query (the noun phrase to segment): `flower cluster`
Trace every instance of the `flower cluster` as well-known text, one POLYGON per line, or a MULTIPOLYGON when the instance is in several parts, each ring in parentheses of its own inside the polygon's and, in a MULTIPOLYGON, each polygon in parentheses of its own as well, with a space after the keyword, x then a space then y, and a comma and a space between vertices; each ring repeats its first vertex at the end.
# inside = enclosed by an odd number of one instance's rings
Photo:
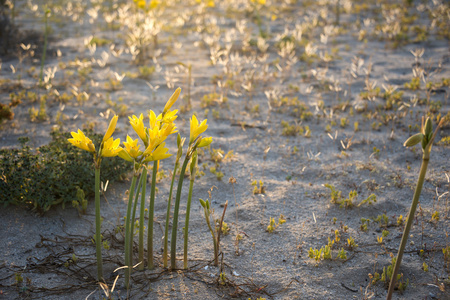
POLYGON ((95 147, 92 140, 85 136, 83 132, 79 129, 78 132, 71 132, 72 138, 67 140, 72 144, 77 147, 92 153, 94 154, 94 159, 96 163, 96 167, 100 165, 101 159, 103 157, 112 157, 116 156, 123 150, 120 146, 120 139, 113 139, 112 135, 115 130, 118 118, 116 114, 111 120, 107 130, 103 138, 97 153, 95 147))
MULTIPOLYGON (((135 218, 138 196, 141 195, 139 225, 139 260, 143 263, 143 238, 144 226, 145 188, 147 180, 148 163, 154 161, 149 209, 147 246, 148 250, 148 268, 153 269, 153 223, 156 177, 159 161, 171 156, 166 145, 166 140, 169 135, 178 132, 175 122, 178 111, 171 109, 179 96, 182 89, 178 88, 166 103, 161 114, 157 115, 151 109, 148 113, 148 125, 144 123, 144 114, 129 116, 129 123, 139 138, 134 139, 128 135, 123 143, 123 147, 120 147, 120 139, 114 139, 112 135, 116 127, 118 117, 114 116, 110 123, 98 150, 89 138, 80 130, 72 133, 72 138, 68 141, 77 147, 94 154, 96 174, 96 238, 98 270, 98 280, 102 277, 100 237, 100 200, 98 190, 101 158, 117 156, 134 164, 134 172, 129 195, 125 228, 125 263, 128 267, 125 271, 125 278, 126 286, 129 287, 129 280, 132 267, 132 246, 133 232, 132 228, 135 218), (136 188, 137 176, 141 176, 136 188), (137 193, 134 198, 135 189, 137 193)), ((190 134, 189 143, 181 173, 175 206, 173 231, 172 235, 176 234, 176 227, 182 184, 187 165, 191 161, 191 173, 195 174, 195 169, 197 154, 197 148, 208 146, 212 141, 212 137, 201 137, 208 127, 206 119, 200 123, 194 114, 190 121, 190 134)), ((185 139, 178 136, 177 140, 178 150, 171 186, 172 191, 175 172, 182 154, 183 143, 185 139)), ((190 195, 192 194, 192 187, 195 176, 191 176, 190 195)), ((168 209, 167 219, 170 215, 170 203, 168 209)), ((175 253, 171 253, 171 259, 175 259, 175 253)), ((187 214, 185 229, 189 221, 187 214)), ((167 242, 167 228, 164 236, 167 242)), ((165 255, 167 255, 167 245, 165 245, 165 255)), ((172 246, 175 252, 175 240, 172 246)), ((190 198, 188 198, 188 208, 190 205, 190 198)), ((169 223, 166 219, 166 228, 169 223)), ((165 266, 167 261, 165 256, 165 266)))

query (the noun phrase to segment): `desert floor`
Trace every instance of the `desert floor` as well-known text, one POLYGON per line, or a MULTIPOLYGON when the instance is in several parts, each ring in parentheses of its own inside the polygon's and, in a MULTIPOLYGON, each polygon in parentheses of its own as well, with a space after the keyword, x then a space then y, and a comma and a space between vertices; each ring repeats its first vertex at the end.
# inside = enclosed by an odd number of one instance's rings
MULTIPOLYGON (((33 148, 49 143, 51 130, 69 131, 91 128, 103 134, 113 113, 120 116, 114 136, 125 140, 126 134, 136 138, 127 116, 161 112, 167 100, 178 86, 183 90, 174 107, 180 111, 176 123, 181 136, 188 137, 190 116, 209 120, 206 134, 214 139, 210 147, 199 154, 200 173, 194 185, 189 238, 189 270, 182 270, 182 236, 189 180, 185 180, 181 204, 178 247, 179 271, 162 268, 162 236, 174 157, 162 161, 160 168, 167 176, 159 179, 155 208, 155 244, 156 270, 133 271, 130 291, 124 288, 123 270, 113 271, 123 265, 123 237, 118 229, 123 223, 131 174, 122 182, 110 185, 102 199, 103 235, 111 247, 103 250, 107 291, 119 274, 111 299, 324 299, 385 299, 389 282, 380 279, 399 246, 406 217, 409 211, 422 160, 422 147, 404 148, 405 139, 420 131, 422 117, 430 117, 434 123, 450 114, 449 2, 442 1, 304 1, 288 0, 246 1, 150 1, 141 9, 134 1, 17 1, 12 20, 19 30, 0 60, 0 104, 10 105, 10 94, 22 101, 11 109, 15 116, 0 123, 0 148, 19 148, 18 137, 28 136, 33 148), (213 266, 213 243, 198 198, 210 199, 217 219, 228 202, 224 219, 230 231, 221 237, 219 267, 213 266), (48 44, 41 85, 39 77, 44 41, 44 2, 48 9, 48 44), (331 257, 310 258, 308 251, 331 246, 331 257), (330 187, 342 192, 336 203, 332 201, 330 187), (271 217, 277 224, 272 232, 267 232, 271 217), (362 203, 374 193, 377 202, 362 203)), ((53 207, 43 215, 19 206, 7 206, 0 211, 0 299, 100 299, 108 296, 95 281, 94 202, 91 198, 86 215, 67 205, 53 207)), ((450 299, 450 149, 448 121, 437 133, 422 193, 400 270, 403 283, 409 283, 403 292, 395 291, 393 299, 450 299)), ((176 154, 175 134, 166 141, 171 153, 176 154)))

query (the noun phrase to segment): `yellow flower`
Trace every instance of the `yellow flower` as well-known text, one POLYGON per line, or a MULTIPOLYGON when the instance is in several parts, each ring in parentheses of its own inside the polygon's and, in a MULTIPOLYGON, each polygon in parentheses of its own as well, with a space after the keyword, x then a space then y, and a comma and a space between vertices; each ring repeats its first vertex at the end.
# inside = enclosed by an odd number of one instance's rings
POLYGON ((169 99, 166 104, 164 108, 163 113, 166 113, 173 105, 177 100, 180 94, 181 90, 181 88, 177 88, 176 90, 169 99))
POLYGON ((200 148, 205 147, 211 144, 213 140, 212 141, 212 137, 208 137, 206 138, 202 138, 198 144, 197 147, 200 148))
POLYGON ((168 148, 165 148, 165 142, 164 142, 158 146, 150 155, 148 155, 144 161, 144 162, 148 162, 153 161, 162 160, 171 156, 172 155, 166 152, 168 152, 168 148))
POLYGON ((150 130, 152 130, 157 127, 159 128, 160 122, 158 119, 158 117, 160 118, 161 115, 156 118, 156 114, 151 110, 149 112, 149 126, 150 130))
POLYGON ((109 139, 102 143, 101 153, 100 156, 103 157, 113 157, 118 155, 119 153, 123 148, 119 147, 120 141, 120 139, 119 138, 115 140, 111 137, 109 139))
POLYGON ((142 151, 139 151, 140 144, 139 146, 138 141, 138 139, 134 140, 130 137, 127 134, 127 141, 123 143, 126 149, 126 151, 131 157, 135 159, 140 155, 142 154, 142 151))
POLYGON ((169 135, 174 132, 175 125, 173 123, 169 123, 164 126, 160 129, 159 127, 156 127, 149 129, 149 139, 150 141, 148 146, 144 152, 144 156, 148 156, 157 147, 162 143, 163 143, 168 136, 169 135))
POLYGON ((193 115, 190 124, 190 144, 202 133, 208 128, 208 125, 206 124, 207 120, 206 118, 200 125, 195 115, 193 115))
POLYGON ((164 119, 160 113, 156 119, 161 123, 167 123, 174 122, 177 118, 178 116, 176 115, 178 111, 178 110, 171 111, 169 110, 164 114, 164 119))
POLYGON ((122 148, 122 149, 118 154, 118 156, 125 160, 130 162, 134 162, 134 160, 126 150, 122 148))
POLYGON ((151 0, 153 1, 150 1, 150 9, 154 9, 160 4, 159 1, 155 0, 151 0))
POLYGON ((110 138, 115 130, 116 125, 117 123, 118 117, 116 114, 111 120, 107 130, 103 138, 102 142, 104 142, 110 138))
POLYGON ((146 1, 145 0, 141 0, 137 2, 137 4, 138 8, 143 9, 145 9, 146 3, 146 1))
POLYGON ((90 152, 95 153, 95 147, 92 142, 92 140, 85 136, 83 132, 79 129, 77 134, 76 132, 71 132, 71 134, 73 138, 67 140, 70 142, 70 143, 77 147, 87 151, 90 152))
POLYGON ((134 114, 132 117, 129 117, 130 124, 138 135, 141 140, 145 143, 149 142, 148 141, 148 137, 147 136, 145 127, 143 121, 143 114, 141 114, 138 119, 134 114))

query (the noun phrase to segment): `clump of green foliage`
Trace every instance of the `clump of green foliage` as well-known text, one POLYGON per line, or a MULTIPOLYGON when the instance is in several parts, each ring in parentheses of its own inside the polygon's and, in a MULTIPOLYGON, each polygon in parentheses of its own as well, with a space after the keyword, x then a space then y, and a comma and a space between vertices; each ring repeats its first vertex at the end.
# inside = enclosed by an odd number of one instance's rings
MULTIPOLYGON (((330 189, 331 203, 339 204, 341 209, 342 208, 351 208, 355 205, 354 202, 357 198, 358 195, 356 190, 350 191, 349 194, 348 198, 345 198, 345 199, 341 196, 342 192, 336 189, 333 185, 329 184, 325 184, 323 185, 329 189, 330 189)), ((375 202, 377 202, 376 195, 372 194, 365 199, 360 202, 357 206, 358 207, 364 204, 372 205, 375 202)))
POLYGON ((5 119, 12 120, 14 117, 14 113, 11 109, 21 103, 21 100, 18 98, 11 96, 11 100, 9 104, 4 104, 0 103, 0 122, 5 119))
MULTIPOLYGON (((22 145, 21 149, 0 149, 0 168, 2 172, 0 176, 0 204, 6 206, 10 204, 29 207, 42 214, 47 211, 53 206, 60 204, 64 207, 66 203, 72 204, 72 201, 78 199, 77 194, 80 189, 84 191, 86 198, 94 194, 94 180, 92 155, 88 152, 72 146, 67 140, 71 134, 55 131, 51 133, 52 141, 47 145, 34 149, 26 145, 29 139, 25 137, 20 139, 22 145)), ((102 161, 102 182, 121 180, 131 168, 124 160, 117 158, 102 161)), ((92 138, 93 142, 99 144, 103 136, 99 134, 93 134, 91 130, 88 135, 92 138)))

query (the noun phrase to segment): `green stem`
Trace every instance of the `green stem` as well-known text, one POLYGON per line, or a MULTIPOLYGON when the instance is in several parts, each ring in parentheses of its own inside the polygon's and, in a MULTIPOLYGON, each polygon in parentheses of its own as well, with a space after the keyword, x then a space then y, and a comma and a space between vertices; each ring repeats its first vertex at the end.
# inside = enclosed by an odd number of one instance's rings
POLYGON ((127 214, 125 222, 125 266, 127 266, 127 268, 125 268, 125 283, 127 290, 129 287, 129 282, 131 270, 130 253, 130 240, 131 242, 130 234, 130 230, 132 202, 137 178, 137 174, 134 174, 129 192, 129 196, 127 208, 127 214))
POLYGON ((190 158, 189 153, 189 149, 187 154, 182 166, 179 180, 178 184, 177 193, 175 201, 173 220, 172 232, 171 241, 171 267, 173 271, 176 267, 176 241, 178 222, 178 217, 180 202, 182 188, 184 177, 185 171, 190 158))
POLYGON ((205 207, 204 209, 205 217, 207 224, 212 236, 214 248, 214 265, 217 266, 218 264, 218 253, 217 242, 214 231, 215 231, 215 227, 214 230, 211 226, 210 221, 210 216, 209 209, 205 207))
POLYGON ((131 221, 130 226, 130 253, 130 265, 133 265, 133 247, 134 231, 136 212, 138 200, 143 182, 143 172, 139 180, 137 190, 135 195, 134 196, 134 200, 133 204, 131 221))
POLYGON ((97 278, 100 282, 103 278, 102 252, 101 230, 101 226, 100 203, 100 167, 95 166, 95 220, 96 230, 95 237, 96 245, 97 267, 97 278))
POLYGON ((44 20, 45 24, 44 33, 44 46, 41 61, 41 65, 39 79, 39 86, 42 87, 43 75, 43 70, 46 57, 46 53, 48 42, 48 15, 50 12, 46 6, 44 9, 44 20))
POLYGON ((170 214, 171 204, 173 189, 174 182, 176 175, 177 168, 178 168, 180 163, 176 162, 174 168, 172 176, 168 202, 167 206, 166 219, 165 226, 163 254, 163 264, 164 268, 167 268, 168 264, 168 234, 169 226, 170 214))
POLYGON ((393 291, 395 286, 397 274, 401 263, 403 254, 407 241, 411 227, 414 217, 415 212, 419 199, 424 181, 429 161, 429 156, 425 151, 423 158, 419 176, 412 202, 408 216, 406 226, 405 226, 400 246, 398 252, 397 257, 394 268, 390 283, 389 288, 388 294, 386 299, 389 300, 392 298, 393 291))
POLYGON ((147 252, 148 260, 148 268, 150 269, 154 269, 153 254, 153 233, 154 209, 154 205, 156 186, 156 178, 158 166, 158 161, 154 161, 152 176, 151 192, 150 199, 149 211, 148 230, 147 240, 148 254, 147 252))
POLYGON ((188 230, 190 213, 191 201, 192 197, 192 193, 195 176, 195 173, 193 177, 191 173, 191 175, 190 184, 186 210, 186 214, 184 232, 184 269, 188 269, 188 262, 187 258, 188 250, 188 230))
POLYGON ((145 208, 146 187, 147 179, 147 169, 145 165, 141 176, 143 177, 143 183, 141 195, 140 213, 139 222, 139 251, 138 249, 139 257, 139 262, 141 262, 140 267, 139 265, 139 270, 143 270, 144 268, 144 224, 145 216, 144 218, 145 208))

